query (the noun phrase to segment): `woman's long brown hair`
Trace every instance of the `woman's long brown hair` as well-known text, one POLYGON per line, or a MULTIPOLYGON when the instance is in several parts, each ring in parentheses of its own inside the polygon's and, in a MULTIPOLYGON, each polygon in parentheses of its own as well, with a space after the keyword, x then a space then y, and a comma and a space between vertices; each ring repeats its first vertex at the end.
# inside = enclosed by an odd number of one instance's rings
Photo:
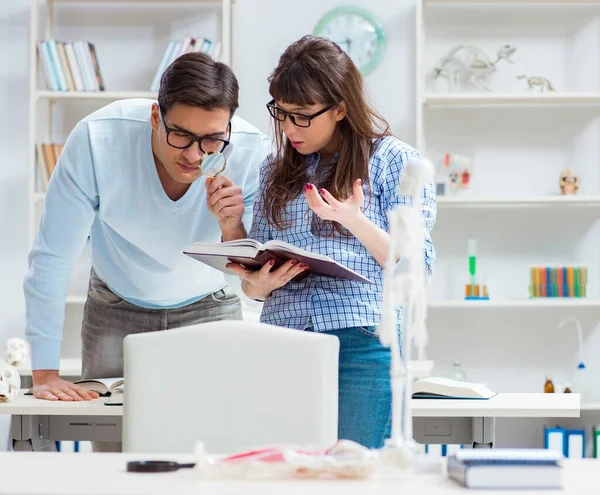
MULTIPOLYGON (((269 77, 269 89, 271 96, 280 102, 300 106, 345 104, 347 116, 337 124, 342 136, 338 161, 334 167, 325 167, 328 173, 317 174, 316 187, 327 189, 337 200, 344 200, 352 195, 354 181, 360 178, 370 191, 369 162, 373 149, 374 140, 390 134, 389 125, 368 103, 361 74, 348 55, 335 43, 326 39, 312 36, 306 36, 288 47, 280 58, 278 65, 269 77)), ((264 197, 266 218, 273 227, 280 229, 288 225, 284 220, 286 206, 303 192, 303 188, 308 179, 306 169, 306 157, 297 152, 286 139, 280 121, 274 121, 277 151, 267 177, 268 191, 264 197)), ((313 215, 313 231, 321 235, 347 234, 340 224, 324 221, 313 215)))

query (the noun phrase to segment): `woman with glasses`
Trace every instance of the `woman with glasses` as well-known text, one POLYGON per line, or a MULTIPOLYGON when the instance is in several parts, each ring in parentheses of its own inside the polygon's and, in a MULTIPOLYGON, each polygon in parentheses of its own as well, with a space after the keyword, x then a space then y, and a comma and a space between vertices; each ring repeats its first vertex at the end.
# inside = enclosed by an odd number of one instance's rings
MULTIPOLYGON (((361 75, 347 54, 331 41, 307 36, 288 47, 269 79, 272 99, 267 105, 274 122, 278 150, 263 163, 250 237, 262 242, 277 239, 331 257, 377 283, 373 285, 307 273, 307 266, 290 261, 273 271, 268 263, 261 270, 252 272, 238 265, 230 265, 243 279, 242 288, 249 297, 265 301, 260 321, 307 331, 326 332, 338 336, 340 343, 339 370, 339 438, 353 440, 372 448, 379 448, 390 433, 391 395, 389 376, 390 351, 381 344, 376 333, 382 310, 382 275, 390 241, 387 212, 408 199, 398 196, 400 177, 404 164, 420 156, 417 151, 391 135, 388 124, 368 105, 361 75)), ((434 266, 435 252, 429 235, 437 216, 433 183, 423 190, 423 215, 426 220, 424 266, 430 274, 434 266)), ((400 308, 397 315, 399 328, 402 313, 400 308)))

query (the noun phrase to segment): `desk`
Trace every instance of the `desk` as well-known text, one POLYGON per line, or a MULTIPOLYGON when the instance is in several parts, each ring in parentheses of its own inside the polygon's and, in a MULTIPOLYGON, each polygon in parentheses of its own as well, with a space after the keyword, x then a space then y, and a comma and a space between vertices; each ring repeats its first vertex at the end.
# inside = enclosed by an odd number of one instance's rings
MULTIPOLYGON (((477 447, 493 447, 495 431, 495 417, 528 417, 549 418, 580 417, 580 394, 501 393, 488 400, 412 399, 414 437, 417 442, 433 444, 472 444, 477 447)), ((105 398, 79 402, 51 402, 26 396, 22 390, 14 402, 0 403, 0 414, 12 414, 11 432, 14 450, 53 450, 56 440, 121 441, 123 406, 104 406, 105 398)))
MULTIPOLYGON (((119 453, 87 454, 56 453, 1 452, 0 457, 3 472, 0 494, 57 495, 192 495, 355 495, 443 495, 460 494, 469 495, 474 490, 467 490, 445 477, 443 466, 438 473, 419 474, 401 473, 374 479, 357 481, 345 480, 236 480, 222 481, 202 479, 192 468, 170 473, 129 473, 125 471, 127 461, 153 458, 186 462, 195 462, 194 458, 189 455, 143 456, 119 453)), ((512 495, 552 495, 558 493, 573 495, 594 492, 598 463, 596 459, 565 460, 563 467, 563 490, 527 491, 506 490, 512 495)), ((498 495, 498 490, 478 491, 478 495, 498 495)))

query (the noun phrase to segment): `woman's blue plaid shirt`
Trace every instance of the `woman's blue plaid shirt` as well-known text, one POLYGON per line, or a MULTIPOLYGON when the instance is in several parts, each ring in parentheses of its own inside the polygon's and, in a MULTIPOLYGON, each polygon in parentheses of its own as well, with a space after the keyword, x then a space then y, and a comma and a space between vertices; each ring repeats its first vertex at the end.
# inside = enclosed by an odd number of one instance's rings
MULTIPOLYGON (((264 304, 260 320, 270 324, 299 329, 313 327, 315 331, 327 331, 352 327, 377 326, 381 319, 383 269, 363 245, 353 236, 344 236, 337 234, 333 237, 316 236, 311 230, 312 214, 302 194, 288 205, 284 220, 289 221, 287 229, 278 230, 269 225, 264 215, 264 195, 269 193, 265 179, 272 159, 267 158, 261 167, 258 192, 253 211, 253 221, 249 236, 262 243, 274 239, 284 241, 307 250, 326 255, 375 282, 373 285, 312 274, 300 281, 293 281, 274 291, 264 304)), ((421 156, 417 151, 394 137, 385 137, 377 140, 369 165, 369 174, 372 195, 369 200, 365 184, 365 216, 389 233, 387 212, 401 204, 408 204, 411 198, 398 196, 399 184, 404 164, 421 156)), ((435 251, 430 235, 435 222, 437 210, 434 184, 430 183, 424 188, 422 198, 422 210, 426 225, 424 260, 430 275, 434 269, 435 251)), ((318 184, 315 174, 319 160, 319 153, 307 156, 307 169, 308 181, 318 184)), ((398 324, 401 323, 402 312, 401 307, 398 311, 398 324)), ((326 166, 335 166, 335 162, 326 166)))

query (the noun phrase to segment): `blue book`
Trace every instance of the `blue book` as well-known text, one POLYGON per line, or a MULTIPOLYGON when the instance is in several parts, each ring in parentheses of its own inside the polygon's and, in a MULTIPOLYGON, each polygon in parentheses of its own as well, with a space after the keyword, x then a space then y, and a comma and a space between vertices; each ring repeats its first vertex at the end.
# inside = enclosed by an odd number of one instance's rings
POLYGON ((535 489, 560 488, 562 483, 562 473, 560 461, 564 459, 563 455, 557 452, 545 449, 462 449, 447 457, 447 472, 449 478, 468 488, 481 489, 506 488, 523 489, 535 489))

